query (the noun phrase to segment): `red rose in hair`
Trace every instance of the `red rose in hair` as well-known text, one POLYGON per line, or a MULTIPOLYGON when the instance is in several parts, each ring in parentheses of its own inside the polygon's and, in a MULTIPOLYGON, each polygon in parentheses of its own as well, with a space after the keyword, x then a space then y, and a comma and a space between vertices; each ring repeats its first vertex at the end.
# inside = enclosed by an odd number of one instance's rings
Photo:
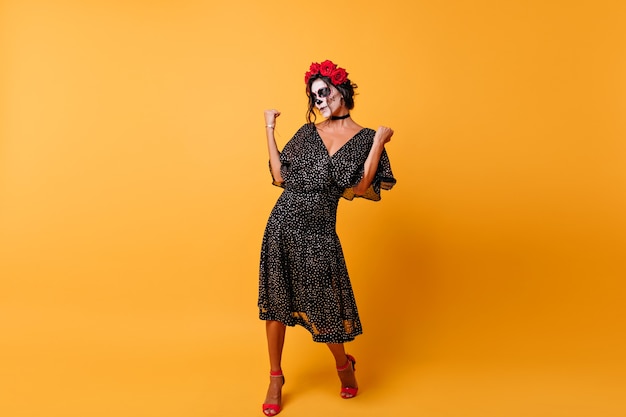
POLYGON ((308 84, 309 80, 313 74, 311 73, 313 72, 309 71, 305 73, 305 84, 308 84))
POLYGON ((311 74, 312 75, 316 74, 320 72, 320 64, 318 63, 312 63, 310 66, 309 70, 311 74))
POLYGON ((339 85, 343 83, 347 80, 348 73, 342 68, 336 68, 332 73, 330 77, 331 78, 331 82, 335 85, 339 85))
POLYGON ((320 64, 320 74, 324 76, 330 77, 334 69, 335 70, 336 69, 336 65, 331 61, 330 60, 326 60, 320 64))

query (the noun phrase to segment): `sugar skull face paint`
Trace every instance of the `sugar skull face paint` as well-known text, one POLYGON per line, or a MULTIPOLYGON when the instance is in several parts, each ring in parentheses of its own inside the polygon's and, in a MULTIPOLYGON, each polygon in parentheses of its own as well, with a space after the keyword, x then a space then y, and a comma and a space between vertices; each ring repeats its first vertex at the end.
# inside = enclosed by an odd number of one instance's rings
POLYGON ((322 79, 316 79, 311 86, 311 95, 316 107, 323 117, 327 118, 336 113, 337 111, 342 105, 341 95, 337 89, 332 86, 328 86, 322 79))
POLYGON ((331 91, 329 87, 322 87, 324 88, 320 88, 317 92, 312 91, 314 92, 311 93, 313 97, 316 104, 320 104, 322 100, 330 95, 331 91))

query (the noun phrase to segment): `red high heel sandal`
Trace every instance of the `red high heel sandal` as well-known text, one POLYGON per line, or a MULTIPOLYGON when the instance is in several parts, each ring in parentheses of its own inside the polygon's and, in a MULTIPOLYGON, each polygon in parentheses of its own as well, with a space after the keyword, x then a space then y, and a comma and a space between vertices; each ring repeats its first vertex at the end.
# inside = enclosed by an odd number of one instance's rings
MULTIPOLYGON (((359 388, 346 387, 342 387, 340 394, 343 399, 347 399, 354 398, 357 394, 359 388)), ((340 367, 337 367, 337 371, 340 372, 347 370, 351 366, 354 373, 355 369, 356 362, 355 358, 351 355, 347 354, 347 359, 346 364, 340 367)))
MULTIPOLYGON (((281 404, 274 404, 264 403, 262 406, 262 412, 267 416, 274 416, 280 413, 281 409, 282 409, 281 404), (273 413, 270 412, 273 411, 273 413)), ((283 377, 282 371, 270 371, 270 378, 282 378, 283 386, 285 382, 284 375, 283 377)))

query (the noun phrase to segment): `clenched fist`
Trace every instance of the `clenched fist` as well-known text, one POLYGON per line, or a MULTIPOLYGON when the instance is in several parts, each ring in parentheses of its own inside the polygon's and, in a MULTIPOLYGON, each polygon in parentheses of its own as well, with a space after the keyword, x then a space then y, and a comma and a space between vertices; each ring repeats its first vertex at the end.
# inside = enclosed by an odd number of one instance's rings
POLYGON ((281 114, 278 110, 274 109, 270 109, 264 111, 266 125, 273 126, 275 125, 275 121, 277 117, 281 114))
POLYGON ((384 126, 380 126, 377 131, 374 138, 375 141, 383 145, 389 142, 394 132, 392 129, 384 126))

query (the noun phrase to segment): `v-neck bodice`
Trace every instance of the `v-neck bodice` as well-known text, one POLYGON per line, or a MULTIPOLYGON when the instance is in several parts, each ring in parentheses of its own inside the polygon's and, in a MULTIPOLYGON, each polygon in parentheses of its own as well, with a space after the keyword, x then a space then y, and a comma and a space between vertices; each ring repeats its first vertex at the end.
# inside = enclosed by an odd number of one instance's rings
MULTIPOLYGON (((363 128, 354 135, 336 151, 331 156, 314 123, 303 125, 282 150, 280 155, 282 183, 274 183, 292 192, 303 193, 322 193, 331 199, 343 197, 350 200, 355 197, 352 187, 358 184, 363 174, 364 164, 372 147, 375 131, 368 128, 363 128)), ((383 149, 377 173, 371 186, 363 197, 375 201, 380 200, 380 189, 389 189, 395 181, 391 172, 387 155, 383 149)))
POLYGON ((361 134, 366 128, 362 128, 358 131, 343 144, 334 152, 333 151, 332 155, 317 128, 317 126, 315 126, 315 133, 316 135, 319 139, 321 144, 326 151, 327 155, 331 158, 332 158, 340 151, 345 147, 355 138, 361 134))

